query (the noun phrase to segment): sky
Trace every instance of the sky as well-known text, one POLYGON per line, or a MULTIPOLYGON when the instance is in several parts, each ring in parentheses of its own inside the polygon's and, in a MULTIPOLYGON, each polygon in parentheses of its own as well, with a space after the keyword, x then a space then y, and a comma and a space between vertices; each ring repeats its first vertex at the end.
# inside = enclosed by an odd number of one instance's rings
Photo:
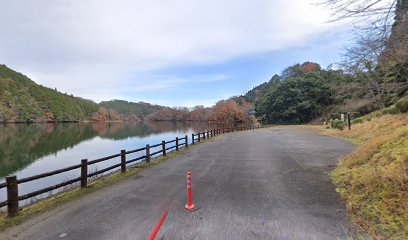
POLYGON ((137 0, 40 0, 33 1, 15 0, 0 0, 0 63, 26 75, 39 84, 98 102, 114 99, 120 99, 137 102, 142 101, 169 106, 191 106, 200 105, 211 106, 219 100, 243 94, 291 65, 308 61, 318 62, 323 67, 340 61, 344 49, 351 41, 350 31, 344 23, 329 23, 330 15, 329 9, 316 5, 317 0, 283 0, 279 1, 263 0, 176 0, 172 1, 162 0, 141 1, 137 0))

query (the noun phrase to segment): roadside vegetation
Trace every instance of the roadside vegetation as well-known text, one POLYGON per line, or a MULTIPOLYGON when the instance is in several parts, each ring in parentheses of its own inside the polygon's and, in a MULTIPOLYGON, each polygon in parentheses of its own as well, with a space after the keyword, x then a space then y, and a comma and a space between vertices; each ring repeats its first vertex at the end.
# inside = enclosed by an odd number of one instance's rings
POLYGON ((408 113, 402 113, 391 115, 378 111, 360 118, 360 122, 352 125, 352 131, 326 130, 330 135, 347 138, 358 145, 352 152, 341 159, 338 166, 331 174, 338 191, 347 203, 347 208, 352 223, 365 232, 377 239, 408 239, 408 113))

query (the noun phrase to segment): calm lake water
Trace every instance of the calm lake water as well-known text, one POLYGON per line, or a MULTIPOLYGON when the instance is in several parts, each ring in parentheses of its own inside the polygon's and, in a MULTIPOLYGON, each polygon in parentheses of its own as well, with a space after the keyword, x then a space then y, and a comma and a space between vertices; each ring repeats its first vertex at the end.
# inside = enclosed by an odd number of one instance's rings
MULTIPOLYGON (((0 125, 0 183, 4 182, 6 176, 16 175, 19 179, 54 170, 74 165, 79 164, 81 159, 91 160, 119 153, 121 149, 131 150, 143 147, 147 144, 155 144, 159 143, 188 135, 191 143, 191 134, 200 131, 217 128, 217 126, 203 123, 144 122, 135 123, 86 123, 28 124, 16 124, 0 125)), ((19 196, 24 194, 63 182, 80 176, 80 169, 70 171, 19 185, 19 196)), ((115 158, 89 167, 89 173, 120 162, 120 158, 115 158)), ((0 191, 0 202, 6 200, 6 191, 3 187, 0 191)), ((37 197, 45 197, 62 190, 60 189, 48 194, 37 197)), ((143 153, 135 153, 127 159, 135 157, 143 153)), ((26 204, 30 201, 25 201, 21 204, 26 204)))

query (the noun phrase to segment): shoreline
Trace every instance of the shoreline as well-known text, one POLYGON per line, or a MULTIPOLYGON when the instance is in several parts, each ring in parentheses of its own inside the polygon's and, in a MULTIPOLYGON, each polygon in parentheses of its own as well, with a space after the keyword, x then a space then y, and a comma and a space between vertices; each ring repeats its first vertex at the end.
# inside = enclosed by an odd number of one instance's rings
MULTIPOLYGON (((2 121, 1 120, 0 125, 17 125, 24 124, 28 125, 33 124, 50 124, 71 123, 129 123, 146 122, 150 121, 151 122, 165 122, 184 123, 197 123, 218 124, 225 124, 222 122, 206 121, 188 120, 184 121, 162 120, 140 120, 136 121, 116 120, 101 121, 83 120, 72 120, 70 121, 2 121)), ((237 123, 233 123, 233 125, 238 124, 236 125, 243 124, 255 124, 252 122, 235 122, 237 123)), ((228 124, 226 125, 230 125, 232 124, 228 124)))

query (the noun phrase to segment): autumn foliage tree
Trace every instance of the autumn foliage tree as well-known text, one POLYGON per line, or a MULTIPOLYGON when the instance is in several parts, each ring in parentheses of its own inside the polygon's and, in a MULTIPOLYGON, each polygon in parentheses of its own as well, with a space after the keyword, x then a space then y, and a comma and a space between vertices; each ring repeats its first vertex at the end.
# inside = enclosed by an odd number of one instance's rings
POLYGON ((250 120, 247 113, 249 108, 250 108, 250 104, 244 100, 239 104, 237 101, 231 99, 229 100, 224 100, 220 101, 214 106, 210 108, 206 108, 203 106, 197 106, 190 109, 184 107, 178 108, 168 108, 162 109, 149 115, 147 119, 154 121, 201 121, 223 123, 230 124, 237 123, 246 122, 250 120))
POLYGON ((99 107, 98 111, 92 114, 89 120, 99 122, 112 121, 116 121, 121 120, 120 116, 115 110, 111 109, 107 110, 103 107, 99 107))
POLYGON ((216 122, 229 124, 238 123, 249 121, 249 118, 247 114, 243 110, 239 109, 237 102, 232 100, 224 100, 217 102, 217 103, 212 109, 211 115, 210 116, 208 120, 216 122))

